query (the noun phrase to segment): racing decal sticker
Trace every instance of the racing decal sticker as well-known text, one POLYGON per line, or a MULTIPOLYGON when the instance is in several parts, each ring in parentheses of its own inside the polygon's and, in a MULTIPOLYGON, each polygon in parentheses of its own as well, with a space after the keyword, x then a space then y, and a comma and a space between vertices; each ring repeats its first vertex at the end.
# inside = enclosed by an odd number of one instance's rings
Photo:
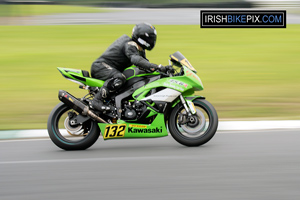
POLYGON ((181 86, 185 86, 183 87, 187 88, 188 84, 182 82, 177 80, 171 79, 169 81, 164 83, 163 85, 167 87, 169 87, 182 92, 184 91, 184 88, 180 87, 181 86))
POLYGON ((172 55, 171 54, 171 58, 176 61, 178 61, 178 59, 172 55))
POLYGON ((178 86, 172 84, 168 82, 165 82, 163 85, 167 87, 172 88, 179 91, 183 92, 184 90, 184 89, 178 86))
POLYGON ((188 76, 192 76, 192 77, 200 82, 201 82, 200 78, 197 76, 192 72, 188 70, 186 72, 187 77, 188 76))
POLYGON ((115 125, 107 125, 105 128, 104 134, 103 137, 105 139, 113 138, 124 137, 126 128, 126 124, 119 124, 115 125))
POLYGON ((193 102, 191 101, 187 101, 187 103, 193 115, 194 114, 196 113, 196 109, 193 102))
POLYGON ((62 68, 66 71, 65 72, 69 73, 70 72, 78 73, 79 75, 80 71, 72 69, 68 69, 62 68))
POLYGON ((159 127, 153 128, 139 128, 129 127, 128 129, 128 133, 162 133, 162 127, 158 128, 159 127))
POLYGON ((146 125, 142 125, 130 124, 129 127, 142 128, 147 128, 147 126, 146 125))
POLYGON ((66 94, 63 96, 70 101, 73 102, 74 102, 73 99, 66 94))
POLYGON ((185 87, 186 89, 188 85, 188 84, 182 82, 177 80, 171 79, 170 78, 169 82, 177 84, 185 87))
POLYGON ((196 69, 191 65, 189 61, 185 58, 186 59, 181 60, 180 62, 191 70, 195 72, 196 72, 196 69))

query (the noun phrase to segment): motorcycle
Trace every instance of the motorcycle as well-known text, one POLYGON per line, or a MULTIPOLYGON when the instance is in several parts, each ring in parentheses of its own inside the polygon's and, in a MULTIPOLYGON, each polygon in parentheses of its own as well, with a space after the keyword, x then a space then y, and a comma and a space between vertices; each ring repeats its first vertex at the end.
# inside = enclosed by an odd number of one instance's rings
POLYGON ((203 85, 200 78, 196 75, 197 71, 181 53, 178 51, 170 56, 170 65, 166 67, 167 71, 163 73, 159 71, 151 72, 144 71, 134 66, 128 68, 123 72, 127 80, 124 86, 106 101, 105 104, 113 105, 114 109, 110 109, 102 111, 94 110, 89 107, 90 102, 103 84, 104 81, 89 77, 89 71, 65 68, 58 68, 61 74, 67 79, 79 84, 79 88, 87 90, 88 94, 81 98, 77 98, 66 91, 62 90, 59 91, 58 97, 61 102, 53 109, 49 116, 47 126, 48 132, 51 139, 58 147, 67 150, 83 150, 92 146, 97 140, 101 133, 104 140, 115 139, 140 138, 151 138, 168 136, 168 131, 174 139, 181 144, 187 146, 199 146, 205 144, 215 135, 218 125, 218 116, 214 107, 202 96, 194 95, 194 92, 203 90, 203 85))

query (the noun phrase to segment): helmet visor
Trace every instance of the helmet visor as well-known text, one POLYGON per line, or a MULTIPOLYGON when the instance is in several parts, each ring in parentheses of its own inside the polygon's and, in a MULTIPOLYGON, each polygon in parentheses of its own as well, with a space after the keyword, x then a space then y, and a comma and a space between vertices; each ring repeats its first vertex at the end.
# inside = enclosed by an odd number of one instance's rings
POLYGON ((145 49, 149 50, 152 50, 154 47, 156 43, 156 35, 152 34, 154 35, 150 34, 152 35, 148 35, 150 36, 145 38, 146 41, 149 45, 150 46, 145 49))

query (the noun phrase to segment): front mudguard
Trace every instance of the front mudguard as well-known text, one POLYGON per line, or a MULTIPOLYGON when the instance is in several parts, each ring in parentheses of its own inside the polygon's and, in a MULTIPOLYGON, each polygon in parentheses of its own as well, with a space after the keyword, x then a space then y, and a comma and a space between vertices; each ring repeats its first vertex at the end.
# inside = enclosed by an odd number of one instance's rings
POLYGON ((196 96, 198 95, 194 96, 189 96, 183 97, 187 100, 192 101, 196 99, 205 99, 205 97, 201 96, 196 96))
MULTIPOLYGON (((179 97, 173 102, 172 101, 171 108, 170 106, 168 110, 165 114, 165 119, 167 122, 168 118, 169 120, 170 114, 175 107, 176 106, 181 104, 181 101, 179 97)), ((188 106, 192 105, 187 103, 190 102, 188 101, 192 102, 196 99, 205 99, 205 97, 196 95, 186 95, 188 96, 183 96, 188 106)))

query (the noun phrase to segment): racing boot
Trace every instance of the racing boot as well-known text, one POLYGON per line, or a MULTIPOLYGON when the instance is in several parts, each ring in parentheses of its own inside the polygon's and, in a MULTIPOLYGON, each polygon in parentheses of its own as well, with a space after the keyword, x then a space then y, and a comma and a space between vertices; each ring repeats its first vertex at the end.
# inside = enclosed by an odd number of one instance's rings
POLYGON ((103 85, 100 89, 98 93, 97 92, 94 98, 90 104, 90 107, 97 110, 102 111, 116 110, 117 109, 113 106, 103 101, 110 99, 110 95, 116 91, 116 90, 121 88, 124 84, 126 81, 125 75, 121 73, 116 73, 113 77, 105 81, 103 85))
POLYGON ((104 111, 108 111, 112 110, 113 106, 109 105, 108 105, 105 103, 104 102, 105 99, 103 98, 101 94, 101 89, 100 92, 96 93, 96 94, 93 99, 90 103, 90 108, 95 109, 93 110, 104 111))

